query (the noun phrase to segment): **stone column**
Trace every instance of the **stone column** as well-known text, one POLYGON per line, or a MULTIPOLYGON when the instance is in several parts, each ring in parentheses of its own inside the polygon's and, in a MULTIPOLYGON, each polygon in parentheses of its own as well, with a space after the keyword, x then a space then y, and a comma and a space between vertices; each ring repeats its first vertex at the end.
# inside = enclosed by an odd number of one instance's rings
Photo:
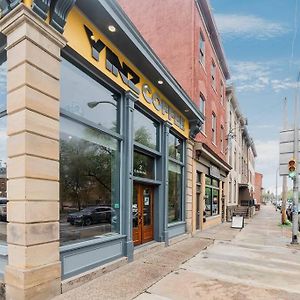
POLYGON ((194 162, 193 156, 194 146, 194 142, 191 140, 187 140, 186 145, 186 200, 185 204, 186 222, 186 229, 188 233, 192 233, 193 228, 192 223, 193 225, 193 217, 195 213, 193 209, 193 186, 195 185, 194 178, 194 166, 193 168, 194 162))
POLYGON ((13 300, 24 299, 49 299, 61 293, 61 266, 59 258, 59 115, 60 81, 60 49, 66 45, 65 39, 28 8, 21 4, 0 20, 0 31, 7 36, 7 56, 8 74, 7 78, 8 148, 8 164, 7 168, 8 182, 8 219, 7 232, 8 254, 8 264, 5 271, 6 297, 13 300))
POLYGON ((124 126, 126 134, 125 133, 124 150, 125 155, 124 158, 124 174, 125 182, 124 186, 125 202, 124 206, 125 208, 124 226, 126 237, 125 252, 129 262, 133 261, 134 247, 132 237, 132 208, 133 186, 133 145, 134 141, 133 130, 133 125, 134 103, 138 100, 137 96, 130 91, 127 91, 125 97, 125 111, 124 126))

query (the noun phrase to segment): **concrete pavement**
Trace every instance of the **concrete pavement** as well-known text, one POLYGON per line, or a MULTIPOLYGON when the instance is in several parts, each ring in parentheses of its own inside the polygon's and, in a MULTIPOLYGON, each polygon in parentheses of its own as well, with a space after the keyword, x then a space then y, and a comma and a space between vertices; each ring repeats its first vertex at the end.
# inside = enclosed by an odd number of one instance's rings
POLYGON ((262 207, 261 212, 240 232, 231 240, 216 240, 214 244, 185 263, 175 272, 170 274, 150 288, 144 293, 135 299, 139 300, 172 299, 176 300, 191 299, 233 299, 237 300, 254 299, 284 299, 293 300, 300 299, 300 254, 299 247, 293 247, 289 244, 290 240, 290 229, 283 228, 278 225, 280 221, 280 215, 271 205, 262 207))
POLYGON ((147 255, 129 264, 55 298, 56 300, 69 299, 123 299, 152 300, 225 299, 243 300, 258 299, 279 299, 300 300, 300 248, 290 246, 290 229, 279 227, 280 214, 271 206, 263 206, 261 211, 246 226, 243 230, 231 229, 229 223, 225 223, 200 233, 195 236, 168 247, 147 255))

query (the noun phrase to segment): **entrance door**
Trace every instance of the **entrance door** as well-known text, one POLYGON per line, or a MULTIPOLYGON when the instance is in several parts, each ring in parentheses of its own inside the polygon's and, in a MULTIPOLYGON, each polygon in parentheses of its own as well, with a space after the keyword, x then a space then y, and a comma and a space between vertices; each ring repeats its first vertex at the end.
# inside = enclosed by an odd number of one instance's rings
POLYGON ((144 185, 138 184, 134 184, 133 197, 132 213, 133 221, 133 239, 134 245, 138 245, 153 240, 153 210, 154 194, 154 190, 153 186, 144 185))
POLYGON ((197 193, 196 196, 196 229, 199 230, 200 228, 200 216, 201 218, 200 213, 200 193, 197 193))

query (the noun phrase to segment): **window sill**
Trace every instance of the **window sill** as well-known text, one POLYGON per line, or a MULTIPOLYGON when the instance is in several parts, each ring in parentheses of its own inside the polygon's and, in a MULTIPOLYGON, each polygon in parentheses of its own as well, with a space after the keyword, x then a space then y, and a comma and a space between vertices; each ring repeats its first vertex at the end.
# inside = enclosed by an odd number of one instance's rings
POLYGON ((168 224, 168 228, 172 227, 176 227, 177 226, 186 224, 186 222, 184 221, 176 221, 178 222, 170 223, 168 224))
POLYGON ((200 64, 202 68, 205 73, 206 75, 207 73, 205 67, 205 60, 203 64, 199 58, 199 64, 200 64))
POLYGON ((211 86, 212 88, 216 95, 217 95, 217 91, 215 87, 212 85, 211 86))
POLYGON ((69 244, 63 245, 60 246, 60 252, 63 252, 77 249, 82 248, 93 245, 108 242, 113 240, 122 239, 123 239, 127 236, 119 234, 115 233, 115 234, 108 235, 104 235, 100 237, 91 238, 90 240, 80 241, 79 239, 78 241, 74 240, 74 242, 69 244))
POLYGON ((202 131, 199 132, 204 136, 207 137, 206 133, 202 131))

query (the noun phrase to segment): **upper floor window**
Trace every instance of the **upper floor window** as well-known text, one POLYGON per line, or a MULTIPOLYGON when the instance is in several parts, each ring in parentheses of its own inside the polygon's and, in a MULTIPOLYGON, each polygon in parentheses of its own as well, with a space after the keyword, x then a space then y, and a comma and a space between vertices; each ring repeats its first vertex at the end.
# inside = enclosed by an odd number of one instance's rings
POLYGON ((213 112, 212 117, 212 143, 216 144, 216 116, 213 112))
MULTIPOLYGON (((200 102, 199 107, 200 111, 204 116, 205 118, 205 99, 203 95, 201 93, 200 96, 200 102)), ((202 126, 202 132, 205 132, 205 119, 202 126)))
POLYGON ((216 88, 216 63, 215 65, 214 61, 212 61, 211 68, 211 75, 212 85, 215 90, 216 88))
POLYGON ((200 57, 199 58, 201 63, 204 65, 205 61, 205 41, 204 36, 202 32, 200 32, 199 48, 199 53, 200 57))
POLYGON ((222 106, 224 103, 224 85, 222 81, 220 83, 220 99, 222 106))
POLYGON ((220 142, 221 146, 221 150, 224 154, 224 149, 225 151, 224 146, 224 128, 221 124, 221 135, 220 142))

